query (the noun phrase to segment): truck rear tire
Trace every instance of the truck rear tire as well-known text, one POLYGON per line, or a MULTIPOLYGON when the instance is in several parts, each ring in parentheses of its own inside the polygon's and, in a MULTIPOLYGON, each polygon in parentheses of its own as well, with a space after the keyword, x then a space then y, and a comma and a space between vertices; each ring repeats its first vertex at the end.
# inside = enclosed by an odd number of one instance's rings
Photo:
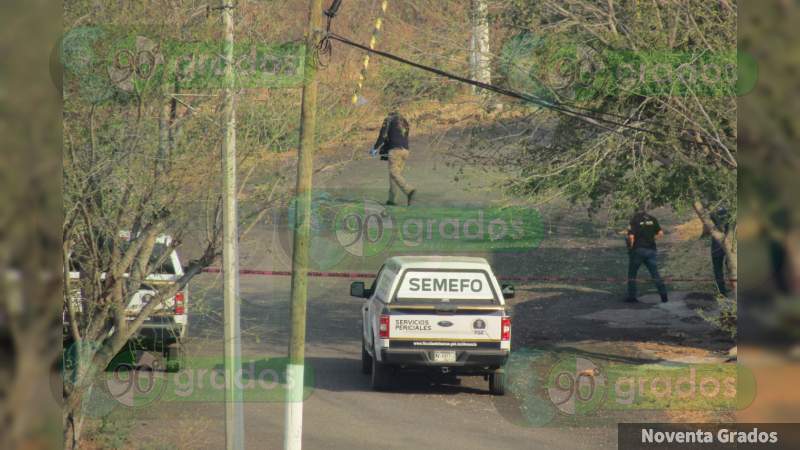
POLYGON ((390 367, 378 362, 376 358, 372 358, 371 371, 371 385, 373 389, 378 391, 387 389, 389 387, 391 379, 391 367, 390 367))
POLYGON ((361 361, 362 365, 361 369, 363 374, 370 374, 372 371, 372 363, 373 358, 369 354, 366 349, 363 340, 362 336, 362 342, 361 361))
POLYGON ((182 355, 180 344, 174 343, 168 346, 167 352, 166 371, 169 372, 177 372, 180 370, 182 355))
POLYGON ((506 375, 503 371, 497 370, 489 375, 489 390, 492 395, 501 396, 505 395, 506 387, 506 375))

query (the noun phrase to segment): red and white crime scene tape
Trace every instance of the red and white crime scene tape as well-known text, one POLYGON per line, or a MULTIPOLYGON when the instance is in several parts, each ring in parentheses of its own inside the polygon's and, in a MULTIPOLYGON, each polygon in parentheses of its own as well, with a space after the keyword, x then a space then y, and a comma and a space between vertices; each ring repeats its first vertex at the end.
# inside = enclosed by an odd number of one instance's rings
MULTIPOLYGON (((606 277, 574 277, 552 276, 535 275, 531 276, 508 276, 498 275, 496 279, 504 281, 529 282, 584 282, 607 283, 626 283, 628 278, 606 277)), ((364 278, 369 279, 374 278, 377 274, 373 273, 357 272, 331 272, 309 271, 308 276, 312 277, 335 278, 349 278, 353 279, 364 278)), ((247 276, 292 276, 292 271, 257 270, 255 269, 240 269, 239 274, 247 276)), ((664 277, 664 282, 714 282, 712 278, 690 277, 674 278, 664 277)), ((202 270, 206 273, 222 273, 220 268, 212 267, 202 270)), ((728 281, 736 282, 736 278, 732 278, 728 281)))

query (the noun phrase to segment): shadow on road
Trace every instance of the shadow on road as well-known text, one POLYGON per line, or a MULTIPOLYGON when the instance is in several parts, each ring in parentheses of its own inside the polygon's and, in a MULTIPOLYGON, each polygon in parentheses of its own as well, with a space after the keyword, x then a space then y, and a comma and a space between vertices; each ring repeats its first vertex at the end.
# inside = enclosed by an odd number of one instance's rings
POLYGON ((544 348, 586 342, 604 343, 607 350, 618 348, 620 353, 615 352, 604 356, 608 358, 613 354, 624 354, 627 346, 635 358, 635 343, 676 346, 712 352, 726 351, 734 344, 730 337, 707 322, 696 313, 694 309, 713 310, 716 302, 708 296, 689 293, 673 292, 671 302, 662 305, 655 294, 641 297, 642 303, 626 304, 616 295, 600 291, 586 292, 568 288, 533 287, 523 293, 525 298, 514 305, 514 320, 512 348, 519 350, 525 348, 544 348))
MULTIPOLYGON (((370 376, 361 372, 361 361, 357 359, 333 357, 311 357, 306 359, 307 363, 314 367, 316 384, 314 388, 335 392, 358 391, 371 392, 370 376)), ((407 393, 450 395, 454 395, 467 393, 472 394, 489 395, 488 386, 479 388, 464 385, 468 378, 458 378, 451 376, 438 376, 430 374, 409 372, 402 372, 402 374, 394 376, 391 389, 383 392, 388 393, 407 393)), ((484 381, 479 377, 469 377, 477 380, 484 381)))

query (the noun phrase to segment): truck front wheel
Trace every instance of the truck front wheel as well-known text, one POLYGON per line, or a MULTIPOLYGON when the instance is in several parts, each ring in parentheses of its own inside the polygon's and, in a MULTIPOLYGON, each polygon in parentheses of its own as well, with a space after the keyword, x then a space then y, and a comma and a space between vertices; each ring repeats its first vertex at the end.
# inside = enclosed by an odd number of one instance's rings
POLYGON ((370 356, 365 347, 365 344, 362 335, 362 348, 361 357, 362 367, 361 369, 363 374, 370 374, 372 371, 373 358, 370 356))

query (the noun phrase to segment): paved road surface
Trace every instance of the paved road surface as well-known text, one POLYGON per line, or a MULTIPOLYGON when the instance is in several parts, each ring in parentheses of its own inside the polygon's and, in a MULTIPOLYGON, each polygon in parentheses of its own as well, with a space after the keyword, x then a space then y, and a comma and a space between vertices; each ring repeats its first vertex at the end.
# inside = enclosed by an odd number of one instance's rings
MULTIPOLYGON (((488 394, 488 384, 481 378, 463 378, 461 385, 441 384, 422 376, 403 378, 392 392, 375 392, 370 389, 368 376, 361 374, 358 323, 360 301, 347 297, 348 280, 329 280, 312 286, 309 303, 307 360, 314 371, 314 390, 305 403, 304 444, 307 449, 364 449, 379 448, 402 449, 458 449, 589 448, 614 448, 615 431, 601 428, 574 429, 519 426, 506 419, 498 410, 504 406, 511 406, 514 397, 495 397, 488 394)), ((242 309, 246 339, 244 351, 246 361, 285 355, 288 311, 288 278, 247 277, 242 279, 242 294, 247 300, 242 309), (259 336, 260 344, 254 343, 254 336, 259 336)), ((224 444, 224 409, 222 403, 156 403, 137 413, 140 424, 133 436, 149 442, 145 429, 194 429, 190 436, 181 438, 184 444, 205 448, 221 448, 224 444)), ((281 448, 284 404, 252 402, 245 405, 247 448, 281 448)), ((193 355, 220 355, 221 344, 215 336, 220 331, 215 329, 202 338, 195 338, 189 349, 193 355)), ((203 333, 213 322, 192 324, 195 332, 203 333)))
MULTIPOLYGON (((615 448, 616 426, 578 427, 518 425, 499 411, 520 409, 519 393, 498 398, 488 394, 488 383, 480 378, 464 378, 461 385, 438 384, 424 377, 411 377, 399 383, 393 392, 372 392, 367 375, 360 374, 359 300, 348 297, 350 279, 312 279, 308 309, 307 362, 315 370, 315 389, 305 404, 304 444, 306 449, 444 449, 615 448)), ((241 278, 242 311, 245 358, 261 359, 285 355, 288 331, 289 277, 246 276, 241 278)), ((224 444, 223 403, 157 403, 136 411, 133 437, 138 447, 157 446, 155 436, 164 435, 183 448, 221 448, 224 444)), ((485 204, 500 197, 496 191, 484 189, 491 181, 488 173, 475 170, 462 174, 442 163, 440 151, 452 144, 446 139, 432 145, 424 138, 417 141, 407 170, 408 178, 419 187, 419 203, 427 206, 485 204)), ((190 357, 207 356, 222 358, 222 302, 218 275, 204 274, 192 283, 191 339, 187 349, 190 357)), ((358 199, 386 200, 386 163, 376 160, 361 160, 350 164, 336 172, 326 173, 315 182, 319 188, 358 199)), ((251 402, 245 405, 247 448, 282 448, 283 404, 251 402)), ((242 267, 287 269, 288 260, 273 240, 270 225, 258 225, 242 242, 242 267)), ((561 243, 534 255, 487 255, 498 272, 520 274, 558 271, 542 262, 555 255, 576 253, 561 243)), ((377 271, 379 260, 370 260, 357 267, 334 267, 330 269, 377 271)), ((553 317, 547 325, 556 328, 570 317, 553 317)), ((521 291, 516 303, 524 302, 535 293, 521 291)), ((591 292, 582 294, 585 300, 593 300, 591 292)), ((575 308, 561 306, 563 315, 575 308)))

